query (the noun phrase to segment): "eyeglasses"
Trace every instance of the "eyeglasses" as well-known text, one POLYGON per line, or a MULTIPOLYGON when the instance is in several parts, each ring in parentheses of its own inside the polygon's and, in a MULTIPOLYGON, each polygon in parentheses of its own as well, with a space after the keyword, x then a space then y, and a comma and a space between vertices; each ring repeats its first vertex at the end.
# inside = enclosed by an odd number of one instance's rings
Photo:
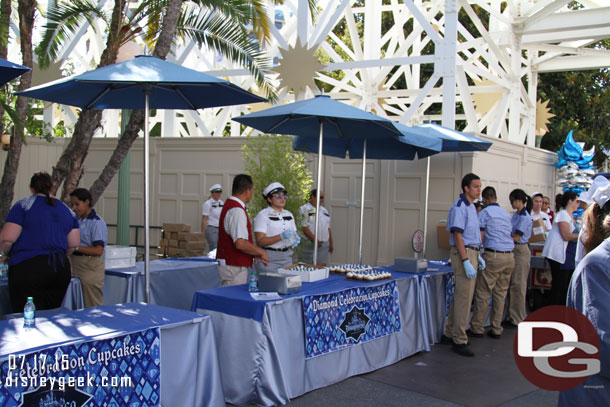
POLYGON ((542 203, 546 205, 550 205, 550 202, 548 201, 543 201, 542 203))
POLYGON ((287 199, 288 197, 289 196, 285 193, 274 193, 272 196, 279 199, 287 199))

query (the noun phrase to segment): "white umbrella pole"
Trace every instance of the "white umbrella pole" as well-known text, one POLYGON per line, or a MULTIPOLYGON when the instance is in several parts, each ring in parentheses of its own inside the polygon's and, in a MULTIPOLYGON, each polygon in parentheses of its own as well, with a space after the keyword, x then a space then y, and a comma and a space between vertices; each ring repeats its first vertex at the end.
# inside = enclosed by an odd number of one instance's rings
POLYGON ((366 163, 366 151, 367 141, 364 137, 363 144, 363 148, 362 171, 361 194, 360 206, 360 214, 359 237, 359 254, 358 261, 361 266, 362 263, 362 257, 363 235, 363 227, 364 209, 365 187, 366 163))
POLYGON ((319 220, 320 208, 320 201, 322 170, 322 165, 323 131, 323 123, 320 119, 319 141, 318 158, 318 174, 316 198, 316 220, 314 238, 313 244, 314 244, 313 263, 314 267, 317 263, 318 245, 319 220))
POLYGON ((144 235, 145 255, 144 262, 146 297, 146 303, 150 303, 150 277, 149 260, 150 256, 149 231, 149 202, 150 198, 149 177, 149 97, 150 89, 145 89, 145 108, 144 137, 144 230, 144 235))
POLYGON ((426 178, 425 202, 424 215, 424 235, 423 248, 422 255, 425 260, 426 257, 427 235, 428 213, 429 186, 430 182, 430 157, 427 157, 426 178))

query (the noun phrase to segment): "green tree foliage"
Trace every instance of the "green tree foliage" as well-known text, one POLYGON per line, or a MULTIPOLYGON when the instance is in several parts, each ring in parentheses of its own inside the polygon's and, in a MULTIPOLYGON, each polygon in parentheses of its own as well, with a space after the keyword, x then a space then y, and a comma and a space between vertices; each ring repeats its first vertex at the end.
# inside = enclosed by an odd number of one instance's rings
POLYGON ((248 142, 241 148, 244 161, 245 172, 253 178, 255 189, 253 199, 248 205, 249 215, 253 218, 261 210, 269 206, 262 196, 264 188, 273 182, 280 182, 286 189, 290 198, 286 201, 285 209, 291 212, 296 218, 299 225, 299 208, 307 201, 313 182, 311 174, 307 167, 305 154, 292 150, 292 136, 262 135, 258 137, 248 137, 248 142))
MULTIPOLYGON (((585 149, 596 148, 595 164, 599 166, 603 163, 605 157, 601 150, 610 148, 610 69, 601 69, 603 70, 550 73, 541 74, 539 79, 538 92, 539 99, 548 100, 551 111, 556 116, 550 120, 549 131, 541 140, 541 148, 553 151, 559 151, 569 131, 573 130, 574 140, 585 143, 585 149)), ((609 41, 606 45, 610 45, 609 41)))

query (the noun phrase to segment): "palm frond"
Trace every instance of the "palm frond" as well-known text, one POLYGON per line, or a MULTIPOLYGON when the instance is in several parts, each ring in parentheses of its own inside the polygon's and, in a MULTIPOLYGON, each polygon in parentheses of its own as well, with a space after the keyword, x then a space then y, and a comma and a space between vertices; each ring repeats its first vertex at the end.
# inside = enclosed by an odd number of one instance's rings
POLYGON ((193 3, 203 9, 214 10, 234 19, 235 22, 244 26, 251 24, 252 30, 255 34, 258 40, 262 43, 267 43, 271 37, 271 26, 272 22, 267 13, 264 0, 232 0, 228 1, 216 0, 193 0, 193 3))
POLYGON ((72 0, 60 2, 50 8, 46 16, 48 21, 44 28, 45 29, 42 40, 37 47, 35 51, 38 57, 39 65, 43 68, 48 67, 51 62, 55 61, 61 48, 66 43, 70 41, 86 21, 95 29, 95 19, 101 19, 109 25, 109 17, 102 11, 101 7, 97 7, 93 1, 85 0, 72 0))
POLYGON ((177 36, 187 37, 194 41, 200 46, 204 46, 223 55, 230 60, 248 69, 254 77, 258 85, 272 101, 276 100, 275 90, 265 77, 265 71, 271 67, 271 61, 259 47, 259 42, 250 37, 245 29, 226 16, 214 11, 207 11, 201 14, 191 13, 183 13, 178 23, 177 36))

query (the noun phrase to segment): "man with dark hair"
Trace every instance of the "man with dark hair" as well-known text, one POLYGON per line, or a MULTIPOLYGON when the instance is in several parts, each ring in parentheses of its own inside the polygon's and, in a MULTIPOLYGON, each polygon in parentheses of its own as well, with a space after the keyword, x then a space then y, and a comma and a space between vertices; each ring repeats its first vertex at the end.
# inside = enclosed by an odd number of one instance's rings
POLYGON ((515 266, 515 260, 513 254, 515 243, 512 237, 512 227, 511 218, 507 211, 498 206, 496 192, 493 187, 486 187, 482 193, 483 202, 486 207, 479 213, 479 222, 483 242, 484 252, 482 256, 485 261, 486 267, 478 273, 475 292, 475 302, 469 335, 482 338, 484 331, 483 323, 489 308, 490 296, 493 296, 490 320, 491 328, 487 333, 491 338, 499 339, 503 330, 501 323, 503 315, 505 298, 510 284, 511 275, 515 266))
POLYGON ((253 261, 261 261, 268 266, 268 256, 264 250, 254 245, 253 241, 251 224, 244 206, 253 198, 254 186, 251 176, 244 174, 240 174, 235 177, 232 187, 232 195, 226 202, 220 215, 217 253, 216 257, 219 261, 219 273, 222 286, 246 284, 248 273, 248 268, 253 266, 253 261))
POLYGON ((462 177, 462 193, 449 210, 447 229, 450 233, 450 242, 452 246, 450 253, 452 267, 455 280, 455 288, 444 333, 441 339, 442 343, 451 343, 455 352, 463 356, 475 356, 468 346, 468 338, 466 331, 475 285, 478 264, 484 267, 484 262, 479 253, 481 242, 481 237, 477 213, 473 202, 481 195, 481 181, 477 175, 470 173, 462 177))

